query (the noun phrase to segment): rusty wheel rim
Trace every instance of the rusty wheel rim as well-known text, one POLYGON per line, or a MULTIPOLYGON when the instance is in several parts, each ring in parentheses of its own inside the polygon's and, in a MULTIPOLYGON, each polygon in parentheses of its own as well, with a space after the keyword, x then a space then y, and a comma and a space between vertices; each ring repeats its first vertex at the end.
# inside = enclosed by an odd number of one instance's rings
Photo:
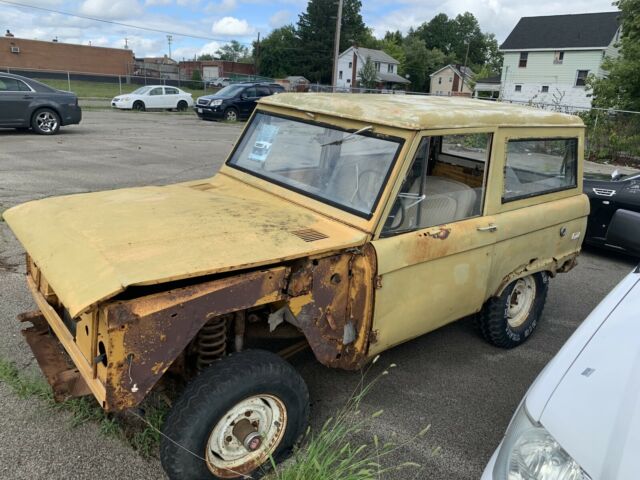
POLYGON ((283 438, 287 423, 287 414, 285 404, 274 395, 262 394, 250 397, 241 401, 224 414, 218 423, 213 427, 207 443, 205 455, 207 466, 214 475, 221 478, 236 478, 246 476, 266 462, 275 451, 283 438), (239 439, 234 436, 233 428, 240 420, 249 420, 257 430, 262 439, 261 446, 254 451, 248 451, 239 439))
POLYGON ((536 295, 536 286, 534 278, 531 275, 517 280, 511 293, 508 300, 507 317, 510 328, 520 328, 526 321, 532 308, 536 295))

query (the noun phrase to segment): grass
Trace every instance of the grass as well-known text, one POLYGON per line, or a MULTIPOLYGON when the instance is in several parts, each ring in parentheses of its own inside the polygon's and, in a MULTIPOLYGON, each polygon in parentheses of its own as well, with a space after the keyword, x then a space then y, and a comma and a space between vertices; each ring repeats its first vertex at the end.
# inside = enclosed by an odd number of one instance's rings
POLYGON ((98 425, 100 432, 106 436, 117 438, 127 442, 144 457, 157 457, 160 440, 160 434, 155 430, 160 428, 168 410, 167 404, 152 397, 148 401, 145 419, 150 425, 138 421, 130 422, 122 416, 118 416, 105 412, 96 402, 93 397, 73 398, 60 403, 55 402, 50 386, 42 379, 23 372, 13 363, 0 358, 0 382, 7 384, 16 395, 21 398, 36 397, 44 402, 45 408, 55 411, 64 411, 70 413, 70 427, 75 428, 88 423, 92 423, 98 425))
MULTIPOLYGON (((129 93, 144 85, 121 83, 122 92, 118 83, 103 82, 81 81, 71 80, 71 91, 81 98, 101 98, 110 99, 118 95, 129 93)), ((69 84, 67 80, 38 78, 37 80, 54 88, 64 90, 69 90, 69 84)), ((217 90, 209 88, 206 91, 202 89, 192 89, 185 85, 178 87, 186 92, 192 94, 194 98, 201 95, 210 94, 217 90)))

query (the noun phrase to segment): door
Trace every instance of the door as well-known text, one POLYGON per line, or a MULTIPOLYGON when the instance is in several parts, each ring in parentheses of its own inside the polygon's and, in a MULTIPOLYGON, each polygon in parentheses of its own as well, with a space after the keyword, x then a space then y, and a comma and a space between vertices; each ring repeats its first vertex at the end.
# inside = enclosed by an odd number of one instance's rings
POLYGON ((372 355, 479 310, 486 298, 488 277, 491 269, 496 230, 493 217, 484 215, 489 162, 492 134, 487 132, 477 132, 463 135, 434 135, 422 138, 379 238, 372 242, 378 257, 379 288, 376 292, 373 329, 376 333, 376 342, 370 346, 372 355))
POLYGON ((147 108, 169 108, 164 106, 164 102, 166 101, 166 97, 164 96, 163 87, 156 87, 151 89, 147 95, 147 100, 145 100, 145 105, 146 103, 147 108))
POLYGON ((34 93, 28 85, 21 80, 9 77, 0 76, 0 125, 13 126, 28 126, 30 119, 30 105, 34 98, 34 93))
POLYGON ((257 93, 255 87, 246 87, 240 95, 240 97, 236 104, 237 104, 240 117, 248 117, 252 112, 255 107, 257 98, 257 93))
POLYGON ((178 101, 180 100, 179 96, 179 92, 177 88, 171 87, 164 87, 165 95, 163 98, 163 108, 177 108, 178 101))

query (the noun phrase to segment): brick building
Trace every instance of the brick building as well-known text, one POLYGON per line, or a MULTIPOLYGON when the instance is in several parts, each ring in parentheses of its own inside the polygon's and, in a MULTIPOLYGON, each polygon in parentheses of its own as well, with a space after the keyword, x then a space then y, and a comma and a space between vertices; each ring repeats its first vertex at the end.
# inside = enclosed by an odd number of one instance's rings
POLYGON ((212 60, 210 61, 181 61, 179 65, 180 69, 180 74, 182 78, 192 78, 193 70, 199 70, 202 78, 206 80, 221 77, 231 77, 234 75, 255 75, 255 67, 253 64, 243 63, 221 60, 212 60))
POLYGON ((134 57, 132 50, 62 43, 63 42, 32 40, 5 36, 0 38, 0 68, 54 70, 100 74, 125 75, 132 73, 134 57))

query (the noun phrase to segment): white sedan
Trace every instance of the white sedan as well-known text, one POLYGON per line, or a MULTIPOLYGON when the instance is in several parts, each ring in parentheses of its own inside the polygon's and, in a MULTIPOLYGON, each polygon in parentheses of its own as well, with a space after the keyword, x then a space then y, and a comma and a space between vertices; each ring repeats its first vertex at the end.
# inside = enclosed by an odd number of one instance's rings
MULTIPOLYGON (((638 459, 640 448, 640 266, 613 289, 580 326, 532 384, 511 422, 502 441, 486 467, 481 480, 635 480, 640 478, 638 459)), ((640 214, 619 209, 612 219, 607 236, 608 243, 621 246, 640 256, 640 214)))
POLYGON ((178 88, 174 87, 158 85, 140 87, 132 93, 120 95, 113 98, 111 102, 112 107, 120 109, 130 109, 142 111, 149 109, 176 109, 179 111, 185 111, 194 105, 192 95, 178 88))

